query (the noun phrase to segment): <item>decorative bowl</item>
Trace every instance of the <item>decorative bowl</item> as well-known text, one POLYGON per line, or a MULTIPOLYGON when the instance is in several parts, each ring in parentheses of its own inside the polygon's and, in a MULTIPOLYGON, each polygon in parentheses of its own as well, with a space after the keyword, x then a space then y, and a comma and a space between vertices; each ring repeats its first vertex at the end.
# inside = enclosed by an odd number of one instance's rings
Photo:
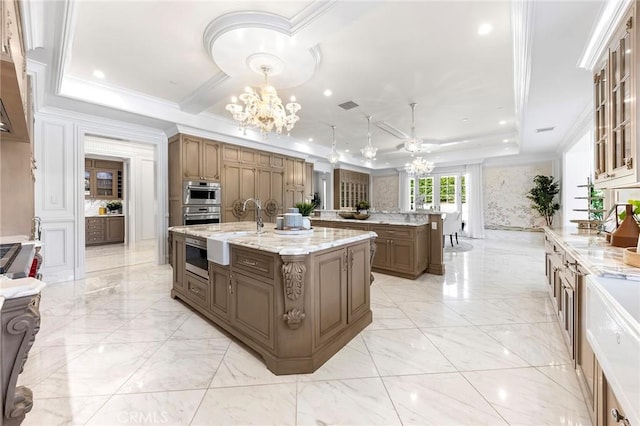
POLYGON ((361 220, 365 220, 369 218, 370 216, 370 215, 366 213, 360 214, 362 213, 357 213, 352 216, 356 219, 361 220))
POLYGON ((355 214, 354 212, 344 211, 342 211, 338 213, 340 217, 344 218, 345 219, 353 219, 355 214))

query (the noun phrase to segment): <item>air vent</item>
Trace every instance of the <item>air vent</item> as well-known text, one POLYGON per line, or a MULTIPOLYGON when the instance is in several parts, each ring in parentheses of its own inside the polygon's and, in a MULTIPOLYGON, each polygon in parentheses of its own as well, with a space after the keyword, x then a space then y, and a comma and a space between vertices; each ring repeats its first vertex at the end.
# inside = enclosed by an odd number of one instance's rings
POLYGON ((405 139, 409 137, 405 133, 391 125, 383 121, 379 121, 374 123, 377 127, 386 132, 400 139, 405 139))
POLYGON ((349 110, 358 107, 359 105, 352 101, 348 101, 338 105, 340 107, 344 109, 345 110, 349 110))
POLYGON ((547 127, 545 128, 540 128, 536 129, 536 133, 540 133, 553 131, 555 127, 547 127))

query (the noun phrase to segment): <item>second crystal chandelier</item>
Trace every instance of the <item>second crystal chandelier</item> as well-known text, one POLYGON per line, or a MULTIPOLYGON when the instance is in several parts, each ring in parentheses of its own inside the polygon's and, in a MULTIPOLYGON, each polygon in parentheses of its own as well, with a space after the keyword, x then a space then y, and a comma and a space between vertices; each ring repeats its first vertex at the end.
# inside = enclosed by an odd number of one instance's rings
POLYGON ((378 148, 372 146, 371 139, 371 131, 370 127, 371 123, 371 117, 370 115, 366 117, 368 121, 367 141, 367 145, 361 149, 361 152, 366 161, 369 162, 375 159, 378 148))

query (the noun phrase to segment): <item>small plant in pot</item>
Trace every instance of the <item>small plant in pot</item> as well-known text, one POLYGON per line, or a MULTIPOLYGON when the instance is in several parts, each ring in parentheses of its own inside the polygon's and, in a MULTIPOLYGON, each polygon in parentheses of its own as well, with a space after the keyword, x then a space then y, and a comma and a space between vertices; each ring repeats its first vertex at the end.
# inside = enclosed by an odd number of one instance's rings
POLYGON ((305 202, 295 203, 295 207, 298 208, 300 214, 304 217, 304 216, 308 216, 312 213, 316 206, 312 203, 305 202))
POLYGON ((359 214, 367 214, 370 207, 370 203, 369 202, 365 200, 360 200, 356 205, 356 210, 357 210, 359 214))
POLYGON ((122 208, 122 203, 119 201, 111 201, 106 204, 107 211, 112 214, 116 213, 120 213, 122 208))

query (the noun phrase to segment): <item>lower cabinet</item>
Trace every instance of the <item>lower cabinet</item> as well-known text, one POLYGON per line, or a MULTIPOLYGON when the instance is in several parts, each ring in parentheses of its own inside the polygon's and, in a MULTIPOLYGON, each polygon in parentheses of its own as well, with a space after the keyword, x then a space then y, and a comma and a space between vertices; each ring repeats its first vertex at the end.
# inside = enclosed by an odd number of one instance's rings
POLYGON ((210 290, 209 282, 188 272, 185 275, 185 279, 184 286, 186 290, 186 295, 190 300, 204 308, 209 308, 210 290))
POLYGON ((274 329, 274 289, 272 284, 268 284, 259 279, 254 278, 240 273, 233 273, 231 277, 231 325, 235 328, 268 348, 273 349, 275 344, 274 329))
POLYGON ((212 262, 209 262, 209 273, 211 289, 211 303, 210 307, 212 312, 224 319, 230 320, 231 316, 231 293, 232 287, 230 270, 228 266, 224 266, 218 265, 212 262))
POLYGON ((186 254, 185 237, 181 234, 170 233, 170 237, 172 268, 173 266, 173 289, 181 293, 186 294, 185 274, 186 254))
POLYGON ((85 245, 92 245, 118 243, 124 243, 125 227, 124 216, 119 216, 111 217, 105 216, 103 217, 89 217, 85 218, 85 245))
POLYGON ((347 286, 347 268, 348 262, 346 250, 342 249, 322 254, 316 256, 316 264, 314 280, 316 284, 314 289, 318 292, 314 302, 314 308, 320 315, 314 326, 314 334, 316 345, 320 345, 331 339, 347 326, 347 286))

